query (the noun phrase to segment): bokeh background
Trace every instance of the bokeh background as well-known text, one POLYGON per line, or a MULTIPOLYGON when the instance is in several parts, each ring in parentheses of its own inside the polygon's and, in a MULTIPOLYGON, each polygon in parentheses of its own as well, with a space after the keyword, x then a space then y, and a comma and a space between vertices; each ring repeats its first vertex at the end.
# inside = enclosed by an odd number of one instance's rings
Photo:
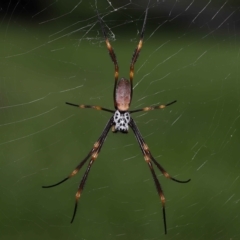
POLYGON ((55 188, 42 190, 41 186, 55 183, 66 177, 87 154, 111 115, 105 112, 75 108, 65 105, 66 101, 81 104, 92 104, 113 108, 114 67, 108 55, 96 14, 96 7, 103 18, 110 41, 116 52, 120 68, 120 76, 128 77, 130 59, 138 41, 148 1, 127 0, 123 1, 89 1, 85 0, 59 1, 11 1, 0 3, 1 42, 0 47, 0 174, 1 178, 0 219, 0 239, 6 240, 51 239, 143 239, 240 239, 240 195, 239 180, 240 112, 239 32, 240 22, 240 1, 199 0, 171 1, 151 0, 143 48, 135 67, 134 92, 131 109, 178 100, 176 104, 164 110, 133 114, 134 118, 153 155, 172 176, 182 180, 191 179, 189 184, 178 184, 167 179, 155 169, 165 193, 168 235, 164 235, 161 204, 150 173, 133 134, 109 134, 100 154, 93 166, 81 198, 74 223, 70 224, 73 212, 75 195, 86 166, 73 178, 55 188))

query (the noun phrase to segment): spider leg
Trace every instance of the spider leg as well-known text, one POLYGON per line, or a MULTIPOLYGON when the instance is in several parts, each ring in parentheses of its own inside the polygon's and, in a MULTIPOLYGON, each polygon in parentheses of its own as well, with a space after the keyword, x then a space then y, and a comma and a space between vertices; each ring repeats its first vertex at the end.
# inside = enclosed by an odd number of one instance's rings
POLYGON ((148 165, 154 180, 156 188, 157 188, 158 194, 160 198, 162 205, 162 211, 163 215, 164 227, 165 234, 167 234, 166 216, 165 209, 165 197, 159 181, 157 178, 157 177, 152 164, 151 159, 145 150, 143 145, 142 142, 141 136, 139 136, 138 129, 136 125, 132 119, 130 123, 131 124, 129 124, 133 131, 141 149, 145 160, 148 165))
MULTIPOLYGON (((61 184, 62 183, 66 181, 78 173, 79 171, 89 158, 91 155, 94 148, 93 146, 93 148, 89 153, 77 166, 72 172, 71 174, 59 182, 51 185, 46 186, 42 186, 42 188, 51 188, 61 184)), ((97 141, 94 145, 98 144, 98 143, 97 141)))
POLYGON ((72 223, 74 219, 77 209, 78 201, 80 197, 82 191, 88 176, 88 174, 93 163, 96 159, 99 153, 106 138, 109 131, 113 124, 113 117, 111 117, 104 129, 101 135, 98 140, 94 145, 90 152, 88 154, 72 172, 70 175, 61 181, 55 184, 47 186, 41 186, 44 188, 50 188, 59 185, 64 182, 78 173, 81 168, 86 162, 89 158, 91 155, 91 159, 86 170, 84 175, 78 188, 78 190, 75 196, 75 206, 73 216, 71 222, 72 223))
POLYGON ((102 106, 88 105, 84 105, 82 104, 80 105, 67 102, 65 103, 68 105, 72 105, 70 106, 78 107, 82 109, 87 108, 91 108, 96 110, 100 110, 109 112, 114 113, 114 111, 106 108, 100 107, 102 106))
POLYGON ((154 170, 152 165, 152 161, 155 164, 165 177, 170 179, 176 182, 181 183, 186 183, 190 181, 190 179, 183 181, 178 180, 170 176, 164 169, 153 157, 150 151, 141 134, 137 126, 133 120, 132 118, 129 124, 130 128, 131 127, 138 142, 144 157, 145 161, 147 162, 152 174, 158 193, 159 194, 162 205, 163 217, 164 222, 164 226, 165 234, 167 233, 166 221, 165 204, 165 199, 164 194, 162 190, 161 186, 157 178, 154 170))
POLYGON ((138 109, 130 111, 129 112, 130 114, 133 113, 144 111, 149 111, 158 109, 162 109, 166 108, 166 107, 171 105, 177 102, 176 100, 173 101, 169 103, 164 105, 165 104, 153 106, 147 107, 141 108, 143 109, 138 109))
POLYGON ((75 196, 75 205, 73 214, 71 222, 71 224, 74 220, 77 209, 78 203, 78 201, 80 197, 86 181, 92 165, 96 159, 101 148, 101 147, 95 151, 92 155, 91 159, 85 172, 80 184, 79 185, 78 190, 75 196))
MULTIPOLYGON (((116 89, 116 87, 119 75, 119 67, 117 61, 116 55, 107 37, 107 36, 103 23, 102 19, 99 14, 98 10, 96 10, 97 12, 98 17, 98 21, 100 22, 101 27, 105 40, 108 51, 112 61, 113 61, 115 70, 114 78, 115 77, 114 89, 116 89)), ((115 90, 114 92, 114 100, 115 98, 115 90)))
POLYGON ((165 234, 167 234, 166 216, 165 209, 165 197, 159 181, 157 178, 156 174, 154 170, 151 162, 147 155, 144 155, 145 160, 147 163, 149 167, 153 177, 158 193, 158 194, 160 197, 162 205, 162 211, 163 215, 164 227, 165 234))
POLYGON ((140 36, 140 39, 138 44, 135 50, 134 51, 130 65, 130 79, 131 87, 133 90, 133 85, 134 69, 134 65, 136 62, 139 56, 139 54, 142 48, 143 41, 145 29, 147 17, 150 1, 151 0, 149 0, 146 11, 145 10, 145 15, 143 25, 140 36))
POLYGON ((166 170, 155 160, 149 150, 149 155, 151 158, 151 159, 153 162, 162 173, 165 177, 170 179, 176 182, 181 183, 187 183, 192 179, 184 180, 179 180, 170 176, 168 172, 166 172, 166 170))
POLYGON ((170 174, 156 161, 152 155, 147 144, 145 142, 138 128, 133 120, 132 120, 130 125, 134 130, 135 136, 137 135, 139 139, 138 141, 141 148, 143 152, 143 154, 147 154, 148 156, 158 168, 166 178, 168 178, 176 182, 181 183, 187 183, 192 179, 184 180, 179 180, 170 176, 170 174))

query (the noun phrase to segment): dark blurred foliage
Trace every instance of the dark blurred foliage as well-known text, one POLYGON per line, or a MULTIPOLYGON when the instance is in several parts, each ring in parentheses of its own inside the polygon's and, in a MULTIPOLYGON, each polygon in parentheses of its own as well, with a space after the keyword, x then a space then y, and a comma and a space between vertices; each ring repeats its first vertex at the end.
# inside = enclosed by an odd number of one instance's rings
POLYGON ((46 6, 48 2, 47 0, 33 0, 35 1, 27 0, 5 0, 7 1, 2 1, 0 4, 0 13, 3 18, 4 19, 8 19, 14 16, 14 18, 23 19, 27 19, 27 20, 31 19, 34 15, 39 13, 39 12, 43 11, 44 14, 45 15, 49 14, 51 15, 52 14, 47 12, 49 11, 44 11, 43 10, 46 6))
MULTIPOLYGON (((225 30, 229 30, 229 26, 235 29, 240 27, 239 11, 240 7, 240 2, 235 0, 229 1, 225 1, 215 0, 211 1, 201 0, 194 1, 190 0, 185 0, 181 1, 171 0, 162 1, 152 0, 150 6, 151 6, 151 10, 149 14, 151 17, 151 21, 161 25, 164 21, 168 21, 168 27, 172 27, 175 28, 180 26, 195 25, 198 29, 202 27, 207 27, 208 31, 220 27, 225 30)), ((55 19, 59 21, 72 22, 84 20, 94 17, 95 1, 79 0, 70 0, 72 1, 61 0, 57 1, 53 0, 50 1, 46 0, 9 0, 1 3, 0 5, 1 21, 7 21, 10 19, 13 21, 41 22, 55 19)), ((124 0, 120 1, 116 0, 109 1, 105 0, 103 1, 97 1, 99 11, 104 14, 105 13, 114 12, 108 16, 111 19, 124 19, 124 21, 130 21, 136 18, 142 17, 148 1, 146 0, 124 0), (115 13, 114 9, 121 9, 115 13)))

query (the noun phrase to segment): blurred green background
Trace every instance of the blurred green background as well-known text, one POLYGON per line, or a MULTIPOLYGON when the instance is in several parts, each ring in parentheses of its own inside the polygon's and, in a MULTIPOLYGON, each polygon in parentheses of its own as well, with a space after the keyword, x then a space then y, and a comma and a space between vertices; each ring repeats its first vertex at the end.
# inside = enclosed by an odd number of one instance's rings
MULTIPOLYGON (((239 202, 240 198, 239 179, 239 125, 240 119, 239 98, 239 3, 235 1, 197 1, 187 1, 151 1, 143 49, 135 66, 134 91, 131 109, 178 100, 176 104, 164 110, 134 114, 134 118, 153 155, 172 176, 182 180, 191 179, 189 184, 179 184, 166 179, 155 169, 165 193, 168 235, 164 235, 161 204, 150 173, 132 131, 127 134, 109 134, 100 154, 93 166, 81 197, 74 223, 70 224, 74 206, 75 193, 86 166, 74 178, 55 188, 42 190, 41 186, 55 183, 66 177, 86 155, 100 134, 111 114, 87 109, 82 110, 65 105, 66 101, 81 104, 93 104, 113 108, 112 92, 114 68, 108 55, 95 12, 95 1, 77 1, 37 2, 33 8, 30 1, 9 1, 7 5, 2 5, 1 20, 0 128, 0 174, 1 178, 0 239, 143 239, 240 239, 239 202)), ((97 1, 97 6, 107 26, 109 37, 117 55, 120 68, 120 76, 128 77, 130 59, 139 39, 146 1, 97 1)))

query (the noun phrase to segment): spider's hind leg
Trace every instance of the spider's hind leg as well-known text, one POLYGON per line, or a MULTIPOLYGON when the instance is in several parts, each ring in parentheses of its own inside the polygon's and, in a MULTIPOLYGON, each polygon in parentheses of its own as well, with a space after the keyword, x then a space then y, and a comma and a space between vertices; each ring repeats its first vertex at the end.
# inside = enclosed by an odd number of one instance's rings
POLYGON ((147 20, 148 12, 150 4, 150 0, 148 2, 148 3, 145 13, 145 15, 142 28, 140 35, 140 39, 138 44, 134 51, 131 61, 130 66, 130 79, 131 87, 133 90, 133 84, 134 70, 134 66, 137 61, 138 58, 141 50, 142 49, 144 34, 147 20))

